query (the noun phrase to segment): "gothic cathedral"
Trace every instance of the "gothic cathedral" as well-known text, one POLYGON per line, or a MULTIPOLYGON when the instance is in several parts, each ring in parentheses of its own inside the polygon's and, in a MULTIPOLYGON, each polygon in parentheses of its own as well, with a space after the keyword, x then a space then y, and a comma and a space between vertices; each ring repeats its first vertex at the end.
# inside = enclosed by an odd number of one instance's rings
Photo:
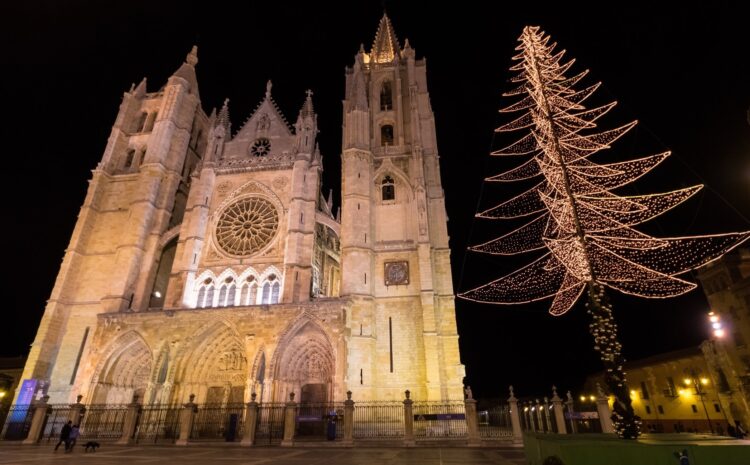
POLYGON ((427 89, 425 60, 418 60, 407 39, 402 49, 387 16, 383 16, 370 53, 361 48, 346 73, 340 215, 320 192, 323 157, 316 144, 317 116, 309 90, 294 125, 289 124, 273 100, 271 82, 252 116, 233 134, 226 100, 221 110, 208 115, 202 110, 195 70, 198 60, 196 47, 160 90, 149 93, 145 80, 125 93, 101 162, 97 165, 22 377, 39 382, 54 403, 70 402, 80 393, 87 403, 129 403, 136 394, 143 403, 182 403, 193 393, 198 403, 246 402, 253 391, 261 402, 285 401, 293 391, 299 401, 340 401, 352 390, 354 400, 399 400, 408 388, 415 400, 462 400, 464 368, 460 363, 443 190, 440 177, 434 120, 427 89))

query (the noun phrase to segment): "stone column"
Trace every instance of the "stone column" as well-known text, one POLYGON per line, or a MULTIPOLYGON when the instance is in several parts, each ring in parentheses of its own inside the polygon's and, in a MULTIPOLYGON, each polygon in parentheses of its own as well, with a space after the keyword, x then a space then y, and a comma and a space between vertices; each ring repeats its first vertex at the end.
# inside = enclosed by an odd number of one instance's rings
POLYGON ((535 405, 532 407, 536 407, 531 410, 536 412, 537 422, 539 432, 546 432, 545 430, 545 426, 543 422, 542 413, 542 407, 541 407, 539 399, 535 399, 535 405))
POLYGON ((193 402, 195 398, 195 394, 190 394, 188 403, 183 404, 183 409, 180 416, 180 428, 179 437, 175 444, 176 445, 184 446, 188 444, 192 430, 195 414, 197 411, 197 405, 193 402))
POLYGON ((354 411, 354 401, 351 400, 352 394, 351 390, 346 392, 347 399, 344 403, 344 431, 343 444, 348 445, 353 445, 353 429, 354 421, 353 423, 354 411))
POLYGON ((549 409, 550 405, 549 404, 549 399, 545 396, 543 399, 544 405, 543 403, 544 409, 544 416, 545 420, 546 432, 550 432, 551 433, 553 431, 549 409))
POLYGON ((252 446, 254 443, 255 434, 257 425, 258 411, 258 404, 256 401, 257 394, 252 391, 251 397, 251 401, 246 404, 246 406, 243 435, 240 444, 243 446, 252 446))
POLYGON ((70 411, 68 419, 73 422, 73 425, 80 425, 86 410, 84 405, 81 402, 83 396, 78 394, 77 399, 75 404, 70 404, 70 411))
POLYGON ((511 421, 513 441, 516 442, 522 442, 523 435, 520 420, 520 414, 518 404, 518 399, 514 395, 513 386, 509 386, 510 397, 508 399, 510 417, 511 421))
POLYGON ((132 403, 129 404, 126 413, 123 426, 123 430, 121 438, 115 443, 119 445, 129 445, 134 443, 134 437, 139 415, 141 411, 141 405, 138 401, 138 396, 134 394, 132 403))
POLYGON ((553 396, 551 400, 553 407, 553 412, 555 419, 558 434, 567 434, 566 428, 563 409, 562 404, 562 399, 558 395, 556 391, 556 387, 552 385, 553 396))
POLYGON ((597 404, 597 409, 603 433, 613 433, 615 432, 611 417, 611 413, 608 402, 608 398, 602 389, 599 383, 596 384, 598 393, 597 404))
POLYGON ((466 387, 465 391, 467 396, 464 402, 465 404, 465 419, 467 424, 468 444, 471 447, 475 447, 480 445, 481 441, 479 436, 478 425, 477 410, 476 406, 477 402, 473 397, 470 388, 466 387))
POLYGON ((405 432, 404 441, 404 446, 414 446, 415 444, 414 434, 413 427, 414 426, 413 407, 412 406, 413 402, 410 398, 410 391, 406 389, 405 394, 405 400, 403 401, 404 407, 405 432))
POLYGON ((290 400, 285 405, 284 430, 283 439, 280 446, 292 446, 294 443, 294 437, 296 425, 296 413, 297 403, 293 401, 296 393, 292 392, 289 394, 290 400))
POLYGON ((34 407, 31 425, 27 437, 23 440, 22 444, 36 444, 40 439, 48 410, 48 406, 47 402, 50 397, 46 395, 34 403, 34 407))
POLYGON ((577 433, 576 423, 574 417, 574 402, 570 391, 567 391, 566 395, 567 399, 565 403, 566 403, 567 408, 570 419, 571 433, 573 434, 577 433))

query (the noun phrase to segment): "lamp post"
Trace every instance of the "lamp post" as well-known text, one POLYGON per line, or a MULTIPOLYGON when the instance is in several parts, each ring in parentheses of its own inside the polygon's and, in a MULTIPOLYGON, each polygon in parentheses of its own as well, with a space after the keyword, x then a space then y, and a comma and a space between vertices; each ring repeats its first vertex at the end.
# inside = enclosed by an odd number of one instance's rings
POLYGON ((708 385, 708 378, 705 377, 697 378, 694 370, 690 370, 690 377, 683 380, 685 384, 689 386, 692 384, 695 389, 695 394, 699 396, 706 415, 709 427, 711 434, 714 434, 714 430, 710 418, 708 411, 706 407, 704 398, 705 394, 702 388, 702 385, 708 385))

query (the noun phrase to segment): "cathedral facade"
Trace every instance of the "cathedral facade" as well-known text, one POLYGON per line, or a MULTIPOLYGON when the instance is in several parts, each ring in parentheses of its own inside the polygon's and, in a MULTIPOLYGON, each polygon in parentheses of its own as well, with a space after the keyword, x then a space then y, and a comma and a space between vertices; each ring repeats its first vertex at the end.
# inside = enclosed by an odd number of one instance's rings
POLYGON ((460 364, 444 200, 439 171, 434 119, 430 105, 424 60, 418 60, 408 41, 401 48, 388 17, 382 18, 370 53, 361 48, 346 75, 341 163, 341 213, 320 193, 323 158, 317 146, 317 116, 309 90, 294 124, 288 123, 274 101, 270 81, 260 105, 234 134, 227 104, 207 115, 202 108, 195 70, 198 60, 196 47, 160 90, 148 92, 145 80, 125 93, 101 162, 94 168, 86 197, 28 359, 22 379, 39 381, 53 403, 73 401, 80 393, 88 403, 128 403, 137 395, 145 403, 181 403, 194 393, 198 403, 244 402, 254 391, 262 402, 286 401, 292 391, 301 402, 342 400, 350 390, 355 400, 397 400, 407 388, 420 400, 463 399, 464 366, 460 364))

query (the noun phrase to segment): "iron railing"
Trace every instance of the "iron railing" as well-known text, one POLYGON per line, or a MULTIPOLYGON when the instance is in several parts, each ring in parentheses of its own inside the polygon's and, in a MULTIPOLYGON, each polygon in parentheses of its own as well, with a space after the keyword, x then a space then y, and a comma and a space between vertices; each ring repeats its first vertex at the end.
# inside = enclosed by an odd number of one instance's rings
POLYGON ((21 440, 27 437, 31 424, 34 407, 27 405, 13 405, 9 408, 2 431, 2 438, 5 440, 21 440))
POLYGON ((480 438, 485 439, 507 438, 513 435, 510 414, 510 410, 508 405, 498 405, 485 410, 478 411, 478 429, 480 438))
POLYGON ((190 435, 191 439, 206 439, 211 440, 222 439, 228 441, 234 441, 240 438, 243 423, 245 408, 245 404, 237 403, 232 404, 206 404, 198 407, 198 411, 195 417, 192 430, 190 435))
POLYGON ((138 416, 136 429, 134 435, 134 439, 136 443, 145 442, 159 443, 160 442, 173 442, 178 438, 180 414, 184 407, 177 405, 162 405, 156 404, 144 406, 138 416))
POLYGON ((405 434, 404 415, 404 407, 403 402, 363 402, 359 403, 355 403, 354 409, 353 428, 353 437, 356 439, 398 439, 403 438, 405 434))
POLYGON ((414 432, 415 440, 421 440, 453 438, 463 438, 467 437, 467 425, 465 417, 465 404, 462 402, 414 402, 413 406, 414 424, 414 432))
POLYGON ((295 440, 307 440, 342 439, 343 433, 344 403, 304 403, 298 404, 296 414, 296 421, 295 440))
POLYGON ((87 406, 80 427, 80 440, 90 440, 94 439, 103 440, 116 440, 122 437, 125 419, 128 409, 127 404, 113 405, 96 404, 87 406))
POLYGON ((59 441, 62 428, 70 419, 71 409, 69 404, 53 404, 48 407, 44 426, 40 440, 48 442, 55 440, 59 441))
POLYGON ((284 425, 285 403, 265 403, 259 405, 258 409, 255 439, 255 444, 277 444, 281 442, 283 438, 284 425))

